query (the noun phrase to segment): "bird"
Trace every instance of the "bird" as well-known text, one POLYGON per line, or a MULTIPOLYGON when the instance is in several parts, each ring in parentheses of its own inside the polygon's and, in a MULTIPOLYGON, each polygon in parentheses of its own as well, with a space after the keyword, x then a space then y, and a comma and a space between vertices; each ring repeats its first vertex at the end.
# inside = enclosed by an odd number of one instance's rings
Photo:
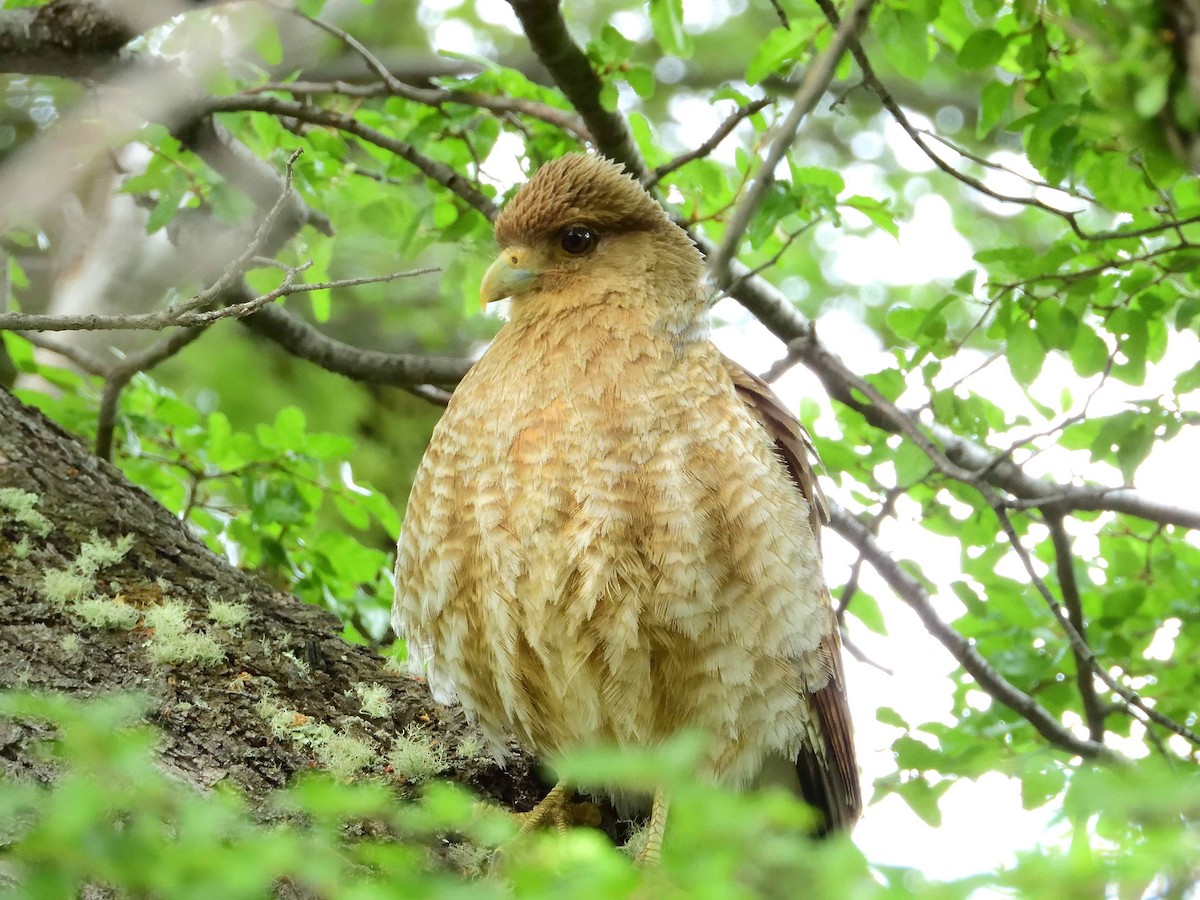
MULTIPOLYGON (((480 306, 508 299, 508 319, 453 392, 415 475, 397 546, 393 626, 406 642, 411 667, 427 679, 436 701, 458 703, 500 755, 510 740, 540 758, 599 741, 627 747, 654 747, 689 729, 708 739, 698 774, 736 790, 768 785, 786 785, 820 813, 819 834, 851 829, 862 809, 837 622, 821 568, 820 530, 828 510, 814 471, 815 451, 806 431, 766 383, 727 357, 710 341, 702 255, 688 234, 622 165, 597 155, 573 152, 542 165, 504 206, 493 224, 500 252, 481 280, 480 306)), ((661 855, 669 798, 662 788, 653 794, 647 842, 638 860, 653 865, 661 855)), ((528 814, 523 828, 562 822, 571 788, 561 782, 528 814)))

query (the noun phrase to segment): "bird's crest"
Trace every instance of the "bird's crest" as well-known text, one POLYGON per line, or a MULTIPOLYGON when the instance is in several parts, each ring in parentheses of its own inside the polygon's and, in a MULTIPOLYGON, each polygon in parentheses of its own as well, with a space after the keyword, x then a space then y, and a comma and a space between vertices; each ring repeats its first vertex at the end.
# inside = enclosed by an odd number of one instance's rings
POLYGON ((604 231, 645 231, 672 224, 663 209, 621 165, 602 157, 573 152, 543 165, 505 206, 495 222, 496 239, 501 246, 532 242, 553 235, 565 227, 576 224, 590 225, 604 231))

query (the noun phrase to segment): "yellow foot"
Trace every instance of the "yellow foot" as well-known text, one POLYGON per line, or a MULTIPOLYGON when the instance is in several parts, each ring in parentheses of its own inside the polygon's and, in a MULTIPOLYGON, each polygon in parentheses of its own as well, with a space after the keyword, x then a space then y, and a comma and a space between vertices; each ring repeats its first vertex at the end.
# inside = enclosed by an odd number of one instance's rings
POLYGON ((563 782, 559 782, 533 809, 527 812, 515 814, 521 823, 518 836, 524 835, 547 823, 552 824, 561 833, 565 833, 572 819, 568 811, 570 792, 568 786, 563 782))
POLYGON ((565 833, 573 820, 568 808, 571 791, 565 783, 559 782, 531 811, 511 813, 520 823, 518 834, 503 843, 495 850, 489 871, 493 877, 499 873, 499 867, 514 843, 544 824, 552 824, 559 833, 565 833))
POLYGON ((666 822, 669 800, 665 792, 660 789, 654 792, 650 821, 647 826, 646 842, 635 858, 635 864, 640 868, 653 868, 659 865, 666 822))

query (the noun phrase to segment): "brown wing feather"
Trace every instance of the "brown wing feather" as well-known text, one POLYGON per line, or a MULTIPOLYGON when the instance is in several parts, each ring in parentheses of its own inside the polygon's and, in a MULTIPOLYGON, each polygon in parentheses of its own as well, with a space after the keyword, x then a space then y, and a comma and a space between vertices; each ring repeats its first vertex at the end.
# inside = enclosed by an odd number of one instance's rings
MULTIPOLYGON (((822 746, 802 748, 795 762, 804 800, 824 814, 825 824, 820 833, 849 829, 861 814, 862 801, 843 674, 839 632, 835 622, 817 650, 830 674, 829 683, 809 696, 822 740, 822 746)), ((821 525, 828 521, 828 505, 816 479, 812 463, 816 453, 811 440, 801 424, 783 405, 768 384, 726 357, 725 364, 739 396, 768 431, 799 490, 809 502, 814 533, 819 537, 821 525)))

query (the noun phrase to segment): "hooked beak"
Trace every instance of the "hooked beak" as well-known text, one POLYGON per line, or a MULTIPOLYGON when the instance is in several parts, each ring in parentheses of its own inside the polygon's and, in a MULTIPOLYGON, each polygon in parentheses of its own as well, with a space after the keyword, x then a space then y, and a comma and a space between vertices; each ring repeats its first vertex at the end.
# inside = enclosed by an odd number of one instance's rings
POLYGON ((526 267, 525 262, 526 252, 506 248, 485 272, 480 289, 480 307, 484 310, 489 303, 523 293, 533 288, 541 274, 539 270, 526 267))

